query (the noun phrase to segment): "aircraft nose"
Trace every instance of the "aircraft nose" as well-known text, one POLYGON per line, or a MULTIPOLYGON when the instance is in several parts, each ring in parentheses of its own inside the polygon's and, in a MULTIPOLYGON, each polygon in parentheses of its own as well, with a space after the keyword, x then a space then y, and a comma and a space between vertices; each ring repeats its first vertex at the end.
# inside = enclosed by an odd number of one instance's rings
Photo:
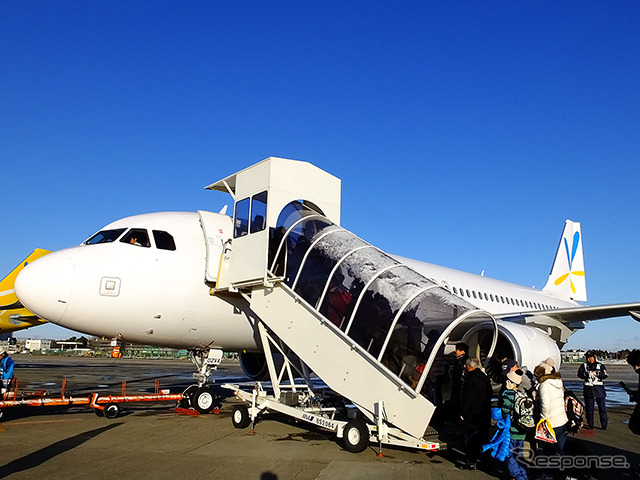
POLYGON ((22 305, 36 315, 48 321, 56 323, 61 319, 65 312, 70 298, 73 278, 73 263, 67 255, 61 252, 56 252, 47 255, 27 265, 19 274, 15 282, 15 293, 22 305))

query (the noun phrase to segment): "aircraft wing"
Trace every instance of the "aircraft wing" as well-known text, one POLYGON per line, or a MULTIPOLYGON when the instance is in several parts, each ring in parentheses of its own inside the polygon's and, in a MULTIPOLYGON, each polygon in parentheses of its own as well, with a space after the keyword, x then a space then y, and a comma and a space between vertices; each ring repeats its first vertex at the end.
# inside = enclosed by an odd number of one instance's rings
POLYGON ((618 304, 595 306, 576 307, 542 311, 523 312, 518 314, 495 315, 496 319, 535 326, 548 332, 554 340, 561 344, 565 344, 570 335, 579 329, 584 328, 589 321, 618 317, 630 316, 640 323, 640 303, 629 303, 625 304, 618 304))

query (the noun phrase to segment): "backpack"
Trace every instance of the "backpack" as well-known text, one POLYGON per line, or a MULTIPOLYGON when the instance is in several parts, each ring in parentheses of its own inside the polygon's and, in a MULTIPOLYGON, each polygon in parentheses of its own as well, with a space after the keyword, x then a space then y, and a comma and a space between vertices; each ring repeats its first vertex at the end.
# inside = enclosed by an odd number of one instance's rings
POLYGON ((527 396, 524 392, 517 391, 514 401, 512 420, 512 424, 514 424, 521 430, 533 429, 536 425, 534 418, 534 405, 532 399, 527 396))
POLYGON ((567 431, 571 433, 577 433, 580 429, 583 423, 584 407, 582 403, 571 390, 565 390, 565 407, 567 418, 568 418, 567 431))

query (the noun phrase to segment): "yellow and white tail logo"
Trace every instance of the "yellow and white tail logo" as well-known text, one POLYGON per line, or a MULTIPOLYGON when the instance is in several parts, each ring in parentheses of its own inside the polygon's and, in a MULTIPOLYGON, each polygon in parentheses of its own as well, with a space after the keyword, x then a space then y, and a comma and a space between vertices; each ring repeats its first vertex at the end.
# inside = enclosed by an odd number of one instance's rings
POLYGON ((41 249, 36 249, 0 282, 0 332, 7 332, 19 330, 44 323, 45 321, 37 318, 20 303, 17 298, 14 291, 14 284, 17 276, 27 264, 51 252, 50 251, 41 249))
POLYGON ((577 301, 586 301, 587 297, 581 232, 580 223, 566 220, 564 229, 548 281, 543 290, 561 298, 571 299, 577 301))

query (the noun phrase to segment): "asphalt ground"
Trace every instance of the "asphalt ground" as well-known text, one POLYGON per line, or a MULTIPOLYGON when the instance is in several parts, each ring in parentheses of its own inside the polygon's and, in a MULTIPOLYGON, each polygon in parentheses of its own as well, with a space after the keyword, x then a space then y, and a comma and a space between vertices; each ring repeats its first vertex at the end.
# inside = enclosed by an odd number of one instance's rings
MULTIPOLYGON (((464 458, 455 447, 438 453, 427 453, 389 447, 383 447, 383 456, 379 457, 376 445, 359 454, 352 454, 343 449, 331 434, 277 415, 267 415, 256 425, 255 434, 248 429, 235 429, 231 422, 231 410, 237 398, 222 398, 221 414, 196 416, 176 414, 175 402, 127 404, 118 418, 111 420, 97 416, 86 405, 67 408, 39 407, 6 409, 0 423, 0 478, 20 479, 79 478, 95 480, 120 478, 153 479, 187 479, 220 478, 274 480, 339 479, 509 479, 505 464, 492 460, 484 461, 476 471, 461 471, 455 467, 464 458)), ((59 395, 63 378, 67 376, 67 392, 80 395, 96 391, 102 394, 120 394, 122 380, 127 380, 127 393, 152 393, 158 378, 162 387, 178 393, 191 384, 192 365, 189 361, 46 357, 16 355, 16 374, 24 390, 47 389, 51 397, 59 395)), ((610 377, 607 385, 613 396, 609 410, 610 421, 608 430, 584 430, 568 439, 567 452, 579 466, 586 464, 591 467, 565 470, 562 474, 598 479, 634 479, 630 471, 640 463, 640 437, 631 434, 626 424, 633 407, 614 391, 618 381, 623 380, 635 387, 638 378, 628 365, 608 366, 610 377)), ((216 376, 216 386, 226 382, 246 382, 237 363, 222 363, 216 376)), ((565 383, 579 385, 575 376, 576 366, 562 368, 565 383)), ((228 391, 215 387, 220 396, 229 395, 228 391)), ((530 478, 535 478, 538 470, 530 470, 530 478)))

